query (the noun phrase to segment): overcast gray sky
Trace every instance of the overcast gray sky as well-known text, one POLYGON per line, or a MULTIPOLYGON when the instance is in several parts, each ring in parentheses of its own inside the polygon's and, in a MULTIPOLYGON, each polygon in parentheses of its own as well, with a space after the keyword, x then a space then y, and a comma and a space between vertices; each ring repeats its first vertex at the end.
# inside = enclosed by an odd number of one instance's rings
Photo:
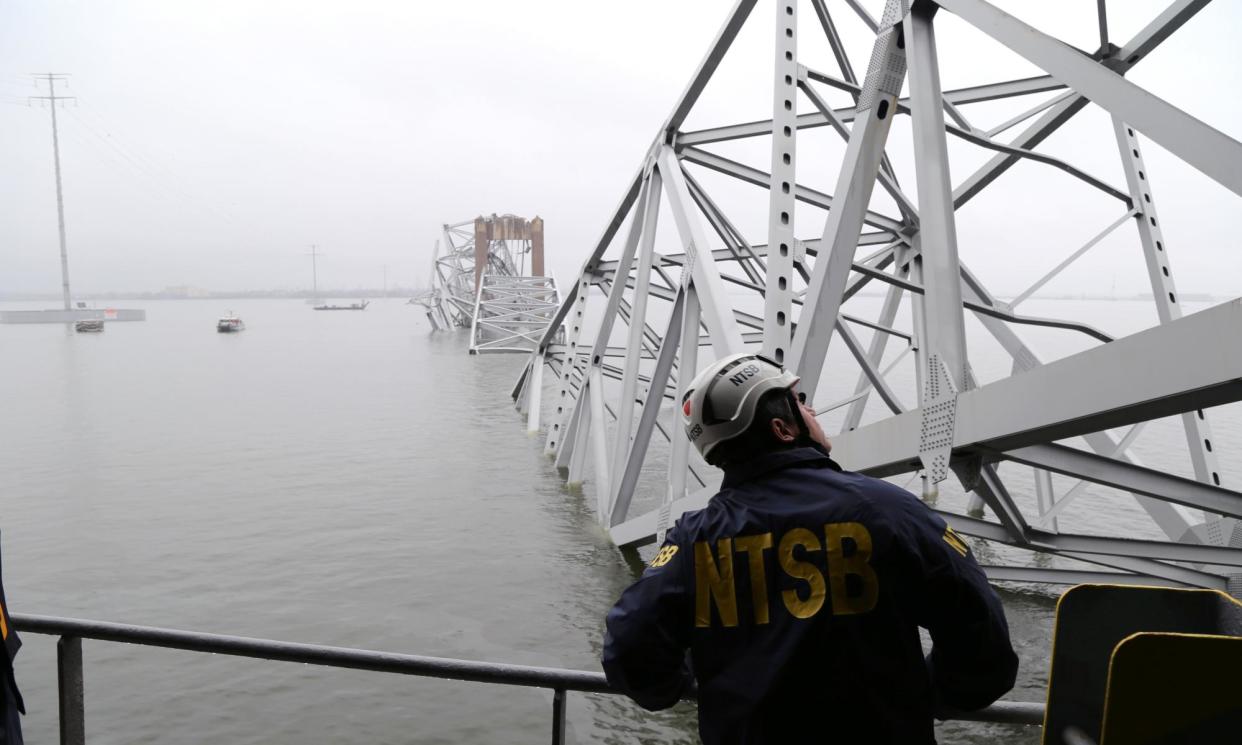
MULTIPOLYGON (((495 211, 545 217, 551 268, 567 284, 585 258, 652 138, 715 34, 731 3, 696 0, 610 4, 560 1, 462 3, 290 0, 0 0, 0 292, 57 292, 59 275, 48 109, 26 106, 33 71, 70 73, 71 104, 59 112, 71 270, 75 291, 152 290, 183 283, 214 289, 298 288, 310 285, 309 245, 318 244, 323 285, 378 287, 386 265, 390 283, 422 284, 440 225, 495 211)), ((1091 195, 1079 199, 1060 175, 1024 165, 1020 178, 959 216, 963 251, 1002 293, 1016 291, 1121 214, 1117 205, 1091 195)), ((1242 23, 1242 2, 1217 0, 1131 74, 1131 79, 1235 138, 1242 136, 1242 59, 1234 39, 1242 23)), ((1228 219, 1238 214, 1237 198, 1151 145, 1145 150, 1181 290, 1235 295, 1242 259, 1228 219)), ((763 1, 690 122, 702 126, 765 118, 770 111, 771 8, 763 1)), ((945 88, 1038 72, 953 18, 938 23, 945 88)), ((1080 272, 1048 291, 1145 290, 1144 274, 1129 231, 1084 258, 1080 272)), ((1043 3, 1000 3, 1014 14, 1085 49, 1096 46, 1094 1, 1055 0, 1043 3)), ((1046 147, 1084 160, 1094 174, 1124 185, 1104 113, 1097 109, 1046 147)), ((831 132, 819 130, 799 141, 799 179, 830 191, 836 170, 831 132)), ((1112 0, 1113 40, 1123 43, 1165 6, 1155 0, 1112 0)), ((762 243, 767 198, 752 190, 750 203, 723 194, 752 239, 762 243)), ((829 0, 862 72, 871 41, 842 0, 829 0)), ((835 71, 808 5, 804 3, 802 62, 835 71)), ((757 141, 719 150, 766 169, 766 145, 757 141)), ((985 129, 1017 109, 987 104, 967 110, 985 129)), ((822 231, 822 214, 799 212, 798 233, 809 238, 822 231)), ((894 158, 909 152, 909 127, 898 122, 892 133, 894 158)), ((914 171, 898 169, 912 186, 914 171)))

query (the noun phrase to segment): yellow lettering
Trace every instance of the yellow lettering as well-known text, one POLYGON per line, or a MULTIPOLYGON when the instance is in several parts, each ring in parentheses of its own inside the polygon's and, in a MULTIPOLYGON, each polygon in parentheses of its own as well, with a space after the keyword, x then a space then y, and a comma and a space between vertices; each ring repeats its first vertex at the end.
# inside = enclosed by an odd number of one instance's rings
POLYGON ((965 541, 952 528, 947 526, 944 534, 943 539, 947 544, 964 557, 968 554, 969 548, 965 541))
POLYGON ((841 615, 864 613, 873 609, 878 599, 878 577, 869 563, 872 550, 871 536, 865 526, 856 522, 826 523, 825 528, 825 541, 828 563, 829 580, 831 584, 833 615, 841 615), (855 575, 861 582, 861 593, 856 596, 849 595, 846 580, 847 575, 855 575), (844 552, 844 541, 850 539, 856 547, 847 557, 844 552))
POLYGON ((658 568, 667 565, 678 551, 678 546, 674 544, 670 544, 661 548, 649 565, 652 568, 658 568))
POLYGON ((814 616, 823 606, 826 592, 823 576, 816 566, 808 562, 797 560, 794 556, 794 547, 800 545, 808 552, 821 550, 820 543, 812 532, 804 528, 795 528, 784 535, 779 543, 778 554, 779 562, 785 573, 794 578, 804 580, 809 585, 809 593, 805 599, 801 598, 797 590, 785 590, 782 594, 784 604, 791 614, 798 618, 803 619, 814 616))
POLYGON ((761 625, 769 623, 768 593, 767 593, 764 551, 772 547, 772 533, 738 537, 735 540, 736 551, 748 553, 748 564, 755 623, 761 625))
POLYGON ((720 557, 719 565, 714 559, 709 544, 705 541, 695 542, 696 608, 696 626, 702 628, 710 627, 711 619, 711 603, 714 599, 722 624, 726 627, 736 627, 738 623, 738 615, 734 584, 732 557, 732 538, 721 538, 717 544, 717 551, 720 557))

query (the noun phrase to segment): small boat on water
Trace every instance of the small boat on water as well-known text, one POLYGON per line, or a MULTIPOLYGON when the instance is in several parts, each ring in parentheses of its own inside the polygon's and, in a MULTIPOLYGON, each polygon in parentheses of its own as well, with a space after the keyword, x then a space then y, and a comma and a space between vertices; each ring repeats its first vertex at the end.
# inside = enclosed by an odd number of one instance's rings
POLYGON ((245 324, 239 317, 231 313, 230 314, 220 318, 217 323, 217 331, 220 333, 235 333, 245 330, 245 324))
POLYGON ((351 310, 358 311, 365 310, 369 303, 362 299, 360 302, 347 305, 321 304, 314 306, 314 310, 318 311, 341 310, 351 310))
POLYGON ((75 322, 75 331, 79 333, 98 333, 104 331, 104 321, 101 319, 83 319, 75 322))

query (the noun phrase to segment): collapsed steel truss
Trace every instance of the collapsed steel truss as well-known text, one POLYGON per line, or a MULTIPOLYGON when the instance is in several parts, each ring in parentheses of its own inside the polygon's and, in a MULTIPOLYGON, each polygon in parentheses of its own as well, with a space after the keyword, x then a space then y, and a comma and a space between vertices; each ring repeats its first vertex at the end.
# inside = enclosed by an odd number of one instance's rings
POLYGON ((551 277, 484 274, 481 279, 473 314, 470 353, 528 352, 538 346, 551 320, 558 310, 560 298, 554 281, 551 277))
POLYGON ((739 0, 656 138, 512 393, 533 432, 546 425, 546 450, 576 483, 590 473, 599 519, 621 547, 656 541, 681 512, 703 506, 719 477, 697 457, 670 412, 694 373, 713 357, 755 348, 795 369, 820 412, 841 418, 833 453, 846 468, 885 477, 919 473, 924 495, 960 533, 1059 558, 1022 560, 1027 554, 997 547, 985 562, 992 578, 1059 583, 1098 580, 1227 588, 1242 564, 1242 494, 1222 486, 1207 408, 1242 399, 1242 350, 1233 341, 1242 323, 1242 301, 1232 301, 1183 318, 1141 153, 1139 133, 1236 194, 1242 195, 1242 145, 1128 81, 1124 76, 1207 4, 1207 0, 1177 0, 1120 48, 1108 40, 1104 3, 1099 1, 1100 47, 1091 54, 1077 50, 978 0, 888 1, 878 21, 855 0, 842 2, 876 33, 872 55, 860 81, 825 0, 775 0, 775 56, 771 120, 685 132, 683 124, 758 0, 739 0), (1014 299, 1002 303, 958 257, 955 212, 1022 160, 1055 168, 1117 201, 1111 226, 1014 299), (1079 320, 1023 316, 1018 305, 1111 232, 1128 224, 1145 258, 1160 325, 1118 340, 1079 320), (956 90, 940 89, 934 17, 943 9, 1045 71, 1045 75, 956 90), (1035 148, 1090 102, 1106 110, 1127 183, 1117 186, 1035 148), (692 165, 766 189, 768 212, 766 243, 746 239, 696 177, 692 165), (1168 540, 1116 528, 1109 536, 1068 531, 1068 506, 1090 503, 1102 488, 1155 524, 1168 540), (1194 479, 1142 466, 1130 447, 1147 422, 1180 416, 1194 479), (796 145, 800 134, 828 126, 847 143, 831 195, 797 183, 796 145), (988 382, 976 381, 966 347, 966 317, 972 314, 1013 360, 1013 375, 988 382), (1083 334, 1099 344, 1045 365, 1020 332, 1034 325, 1083 334), (915 194, 900 183, 885 147, 892 121, 909 115, 914 141, 915 194), (966 118, 970 103, 1035 96, 1027 111, 986 130, 966 118), (771 140, 769 173, 713 152, 713 144, 761 136, 771 140), (996 153, 956 186, 950 181, 948 135, 996 153), (830 341, 835 338, 852 359, 857 382, 841 396, 824 374, 830 341), (829 211, 820 237, 802 240, 793 232, 798 202, 829 211), (799 43, 828 44, 838 65, 834 73, 799 64, 799 43), (951 471, 975 502, 951 511, 937 492, 951 471), (671 213, 681 245, 656 248, 661 196, 671 213), (850 301, 877 285, 887 289, 877 314, 861 318, 850 301), (799 41, 798 13, 809 6, 824 37, 799 41), (877 183, 895 207, 891 216, 871 207, 877 183), (847 92, 854 105, 831 107, 826 91, 847 92), (542 401, 545 367, 555 375, 550 402, 542 401), (896 381, 904 368, 911 390, 904 401, 896 381), (898 328, 901 308, 909 308, 909 327, 898 328), (1005 142, 997 135, 1025 126, 1005 142))
POLYGON ((413 301, 426 307, 428 318, 436 330, 445 330, 450 327, 471 328, 478 287, 478 276, 482 274, 497 274, 516 277, 519 273, 508 241, 495 241, 484 246, 484 263, 480 266, 476 261, 475 220, 443 225, 441 239, 436 242, 432 266, 431 287, 413 301))
POLYGON ((493 215, 442 227, 442 241, 437 241, 433 259, 430 288, 410 301, 423 306, 433 329, 439 331, 455 327, 471 329, 470 353, 489 352, 527 352, 537 346, 560 301, 554 279, 543 276, 543 220, 538 217, 528 220, 509 214, 493 215), (530 258, 530 276, 525 275, 527 254, 530 258))

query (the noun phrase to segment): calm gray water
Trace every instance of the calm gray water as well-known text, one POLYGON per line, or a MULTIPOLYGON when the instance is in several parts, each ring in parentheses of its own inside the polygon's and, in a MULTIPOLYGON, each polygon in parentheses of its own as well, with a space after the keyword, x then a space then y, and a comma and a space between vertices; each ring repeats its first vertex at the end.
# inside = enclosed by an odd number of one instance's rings
MULTIPOLYGON (((148 310, 147 323, 111 324, 102 335, 77 335, 59 326, 1 326, 0 509, 6 588, 14 612, 71 616, 305 642, 505 662, 596 669, 603 614, 636 571, 594 523, 591 499, 567 489, 511 404, 508 393, 524 359, 519 356, 469 357, 464 334, 431 334, 421 312, 396 300, 375 302, 365 313, 315 313, 300 301, 125 302, 148 310), (239 335, 215 334, 214 320, 231 307, 249 326, 239 335)), ((88 737, 92 743, 340 743, 546 743, 552 696, 540 691, 314 668, 87 641, 85 645, 88 737)), ((571 695, 569 717, 576 741, 617 743, 696 742, 692 707, 652 716, 615 697, 571 695)), ((1048 588, 1002 590, 1023 667, 1014 700, 1042 701, 1055 594, 1048 588)), ((25 722, 28 742, 54 742, 57 722, 54 642, 30 633, 16 670, 30 710, 25 722)), ((1027 728, 950 724, 940 728, 943 743, 1038 742, 1038 734, 1027 728)), ((1083 312, 1117 316, 1100 325, 1116 332, 1147 324, 1118 303, 1086 303, 1083 312)), ((1143 456, 1157 464, 1167 442, 1156 439, 1143 456)), ((1239 440, 1235 417, 1219 438, 1239 440)))

